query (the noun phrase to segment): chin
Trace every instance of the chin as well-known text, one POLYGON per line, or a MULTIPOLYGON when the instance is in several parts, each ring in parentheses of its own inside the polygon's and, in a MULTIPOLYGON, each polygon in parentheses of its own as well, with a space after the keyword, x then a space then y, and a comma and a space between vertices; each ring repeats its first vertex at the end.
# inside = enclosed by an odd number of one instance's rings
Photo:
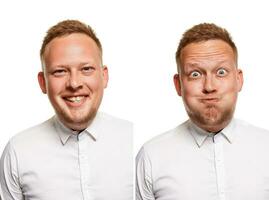
POLYGON ((87 128, 90 120, 91 119, 87 117, 83 118, 79 117, 81 118, 64 117, 60 118, 62 119, 64 124, 69 128, 73 130, 77 130, 79 131, 84 129, 87 128))
POLYGON ((82 116, 84 115, 75 116, 71 116, 67 118, 67 122, 68 120, 70 124, 71 123, 80 124, 87 123, 94 118, 95 114, 96 113, 89 113, 88 115, 82 116))
POLYGON ((206 111, 207 112, 203 111, 189 112, 188 114, 191 120, 197 124, 200 127, 207 131, 212 132, 217 132, 223 129, 229 123, 232 118, 233 114, 233 110, 229 109, 222 112, 221 111, 214 108, 212 108, 206 111))
POLYGON ((85 113, 77 112, 73 113, 67 112, 57 112, 57 114, 63 123, 69 127, 69 128, 74 129, 73 127, 87 126, 91 120, 95 117, 96 113, 97 112, 92 111, 85 113))

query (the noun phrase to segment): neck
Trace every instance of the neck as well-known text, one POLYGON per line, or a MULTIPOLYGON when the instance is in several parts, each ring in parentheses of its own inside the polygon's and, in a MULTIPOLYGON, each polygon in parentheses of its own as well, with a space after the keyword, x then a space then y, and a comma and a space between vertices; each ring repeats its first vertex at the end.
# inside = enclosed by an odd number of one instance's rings
POLYGON ((230 122, 233 119, 229 119, 229 120, 224 121, 220 123, 213 124, 212 122, 212 124, 208 123, 208 124, 201 123, 194 121, 192 122, 194 123, 200 128, 206 131, 211 133, 216 134, 223 130, 230 122))

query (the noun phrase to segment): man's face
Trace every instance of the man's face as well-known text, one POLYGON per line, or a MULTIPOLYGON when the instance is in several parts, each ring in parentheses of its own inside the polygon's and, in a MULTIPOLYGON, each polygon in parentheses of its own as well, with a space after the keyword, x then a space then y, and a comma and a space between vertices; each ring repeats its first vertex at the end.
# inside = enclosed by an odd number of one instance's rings
POLYGON ((180 74, 174 76, 174 81, 178 94, 182 97, 187 113, 192 121, 201 128, 210 132, 217 132, 223 129, 230 121, 234 112, 238 93, 241 89, 243 84, 243 76, 241 70, 237 69, 235 55, 231 47, 225 42, 221 40, 210 40, 204 42, 192 43, 183 48, 180 56, 181 62, 181 70, 180 74))
POLYGON ((99 49, 94 41, 88 35, 77 33, 53 39, 46 47, 43 58, 44 68, 44 72, 39 72, 38 77, 39 83, 43 93, 47 93, 50 101, 55 110, 56 113, 61 121, 68 127, 74 130, 82 130, 86 128, 91 120, 95 115, 101 102, 104 88, 107 86, 108 78, 108 72, 106 66, 102 67, 101 54, 99 49))

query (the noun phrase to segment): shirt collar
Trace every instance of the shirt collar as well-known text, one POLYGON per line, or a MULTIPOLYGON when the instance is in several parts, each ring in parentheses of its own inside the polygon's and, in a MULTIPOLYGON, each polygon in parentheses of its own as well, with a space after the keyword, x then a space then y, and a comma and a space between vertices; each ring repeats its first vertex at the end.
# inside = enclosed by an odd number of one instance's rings
POLYGON ((202 129, 195 124, 190 120, 189 121, 189 128, 190 132, 194 139, 196 143, 200 148, 208 136, 211 136, 209 135, 211 134, 206 131, 202 129))
POLYGON ((60 138, 63 145, 65 145, 68 139, 73 135, 83 134, 83 132, 87 133, 95 142, 98 138, 98 136, 102 129, 102 114, 98 112, 92 121, 86 129, 80 133, 77 131, 72 130, 64 125, 60 120, 58 116, 56 114, 54 117, 54 125, 56 130, 59 135, 60 138))
MULTIPOLYGON (((215 134, 204 130, 199 127, 194 123, 190 120, 189 121, 189 129, 191 134, 195 140, 196 144, 200 147, 202 146, 205 140, 209 137, 216 137, 213 135, 215 134)), ((220 135, 218 134, 222 135, 229 143, 233 143, 232 142, 234 138, 234 134, 233 132, 235 124, 235 120, 233 118, 228 125, 221 131, 216 135, 220 135)))
POLYGON ((90 124, 85 130, 88 134, 90 134, 94 141, 95 139, 95 141, 100 137, 100 133, 104 132, 103 131, 103 128, 107 125, 104 122, 104 114, 100 112, 97 112, 96 116, 94 118, 90 124))
POLYGON ((235 124, 236 124, 236 120, 234 119, 232 119, 228 125, 221 131, 222 135, 226 138, 229 143, 232 143, 234 140, 235 134, 236 134, 234 130, 235 124))

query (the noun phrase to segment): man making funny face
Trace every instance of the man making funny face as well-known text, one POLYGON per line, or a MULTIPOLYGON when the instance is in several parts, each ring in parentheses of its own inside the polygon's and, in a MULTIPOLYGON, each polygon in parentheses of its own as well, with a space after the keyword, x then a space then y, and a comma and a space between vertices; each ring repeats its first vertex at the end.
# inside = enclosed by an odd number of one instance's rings
POLYGON ((269 150, 269 132, 234 118, 234 113, 238 94, 242 88, 243 82, 243 74, 237 64, 238 54, 236 46, 226 30, 214 24, 204 23, 194 26, 185 32, 179 44, 176 54, 178 72, 174 77, 174 84, 178 95, 182 97, 189 119, 175 128, 147 142, 141 149, 136 160, 136 200, 143 200, 233 200, 251 200, 255 199, 264 200, 269 199, 269 157, 265 155, 269 150))

